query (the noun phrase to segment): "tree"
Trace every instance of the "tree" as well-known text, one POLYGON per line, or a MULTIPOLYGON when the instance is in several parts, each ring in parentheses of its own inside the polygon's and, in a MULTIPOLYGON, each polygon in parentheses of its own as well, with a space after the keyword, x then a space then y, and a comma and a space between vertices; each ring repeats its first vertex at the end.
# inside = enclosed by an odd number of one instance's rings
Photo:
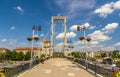
POLYGON ((8 50, 5 52, 5 56, 6 60, 10 60, 11 56, 12 56, 12 52, 8 50))
POLYGON ((5 55, 4 51, 3 53, 2 51, 0 54, 0 60, 2 61, 6 60, 5 55))
POLYGON ((24 55, 25 60, 30 60, 31 56, 31 52, 29 50, 25 55, 25 57, 24 55))
POLYGON ((22 52, 18 52, 16 58, 16 60, 21 60, 19 61, 24 60, 24 53, 22 52))
POLYGON ((81 58, 84 59, 86 54, 84 53, 86 52, 72 52, 71 55, 77 58, 81 58))
POLYGON ((107 54, 106 53, 102 53, 101 55, 102 59, 103 57, 107 57, 107 54))
POLYGON ((45 54, 43 54, 39 57, 41 58, 45 58, 45 54))
POLYGON ((113 58, 119 58, 120 57, 119 50, 114 50, 111 54, 110 56, 113 58))
POLYGON ((12 51, 11 60, 16 60, 17 54, 17 52, 16 51, 12 51))

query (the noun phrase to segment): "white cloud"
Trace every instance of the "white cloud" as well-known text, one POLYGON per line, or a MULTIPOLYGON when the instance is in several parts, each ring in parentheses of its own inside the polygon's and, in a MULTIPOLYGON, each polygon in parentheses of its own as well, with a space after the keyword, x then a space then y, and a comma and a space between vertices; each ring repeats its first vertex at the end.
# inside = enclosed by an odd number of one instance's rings
MULTIPOLYGON (((80 46, 85 45, 85 42, 83 41, 77 40, 79 41, 76 41, 72 44, 75 46, 82 45, 80 46)), ((99 43, 99 41, 91 40, 90 42, 86 42, 87 45, 98 45, 99 43)))
POLYGON ((78 13, 83 10, 86 10, 94 8, 96 3, 96 0, 54 0, 57 6, 58 5, 62 10, 62 15, 64 13, 67 17, 68 18, 72 18, 77 16, 81 14, 78 13))
POLYGON ((56 50, 54 51, 60 52, 58 51, 63 51, 63 43, 62 42, 57 44, 56 45, 54 49, 56 50))
MULTIPOLYGON (((105 46, 101 45, 100 47, 100 44, 91 44, 93 45, 89 44, 91 45, 87 44, 86 50, 89 51, 97 51, 101 50, 110 51, 115 50, 115 47, 111 46, 105 46)), ((84 51, 85 46, 83 45, 84 46, 78 45, 74 47, 76 51, 79 51, 84 52, 85 50, 84 51)))
POLYGON ((32 37, 39 37, 37 34, 32 37))
POLYGON ((42 37, 45 35, 43 34, 39 35, 42 37))
MULTIPOLYGON (((103 28, 99 30, 97 30, 92 33, 87 35, 89 37, 92 39, 91 42, 88 43, 88 45, 91 45, 95 47, 96 49, 97 50, 100 50, 100 47, 98 47, 96 48, 96 44, 97 45, 101 44, 101 43, 112 39, 113 38, 109 36, 108 33, 110 34, 110 33, 114 32, 114 31, 118 26, 120 24, 116 23, 110 23, 108 24, 103 28)), ((80 45, 84 45, 84 42, 82 41, 76 41, 76 43, 75 41, 73 45, 77 46, 80 45)), ((70 27, 70 30, 76 30, 78 25, 72 25, 74 26, 70 27)), ((88 26, 89 29, 91 29, 91 27, 94 27, 92 29, 96 28, 95 27, 95 26, 88 26)), ((110 49, 110 47, 107 47, 107 49, 110 49)), ((114 49, 114 48, 113 47, 113 49, 114 49)))
POLYGON ((94 29, 95 27, 96 26, 92 26, 88 23, 84 23, 83 25, 74 25, 70 27, 70 30, 73 31, 77 31, 77 26, 79 26, 83 27, 84 26, 89 29, 94 29))
POLYGON ((17 10, 21 13, 25 12, 24 11, 21 6, 18 6, 16 7, 13 8, 17 10))
POLYGON ((18 45, 22 46, 26 46, 28 44, 26 43, 21 43, 18 45))
POLYGON ((80 41, 75 41, 73 45, 76 46, 80 44, 82 42, 80 41))
POLYGON ((91 41, 90 44, 95 45, 100 43, 97 41, 91 41))
POLYGON ((5 38, 0 41, 5 42, 8 40, 5 38))
POLYGON ((95 5, 95 0, 89 0, 91 1, 87 0, 82 1, 84 0, 73 0, 75 1, 71 0, 55 0, 56 4, 63 9, 64 8, 66 7, 66 10, 70 12, 71 13, 72 13, 79 9, 79 10, 84 9, 89 9, 94 7, 95 5))
POLYGON ((90 27, 90 24, 89 23, 86 23, 82 25, 86 27, 86 28, 90 27))
POLYGON ((118 1, 114 3, 113 8, 116 9, 120 9, 120 1, 118 1))
POLYGON ((113 45, 115 46, 120 46, 120 42, 119 42, 115 44, 113 45))
POLYGON ((56 38, 57 39, 62 39, 64 37, 64 33, 61 33, 57 35, 56 38))
POLYGON ((9 29, 12 30, 16 29, 15 26, 13 26, 9 29))
POLYGON ((113 37, 108 37, 110 36, 105 35, 105 33, 99 30, 97 30, 87 36, 91 37, 92 40, 97 41, 106 41, 111 39, 113 37))
POLYGON ((21 7, 22 6, 18 6, 15 8, 21 12, 25 12, 24 11, 21 7))
POLYGON ((89 30, 90 29, 95 29, 97 27, 95 26, 90 26, 89 30))
POLYGON ((109 46, 108 47, 104 47, 100 49, 106 51, 111 51, 115 50, 115 47, 111 46, 113 47, 109 46))
POLYGON ((118 26, 120 24, 116 23, 112 23, 108 24, 104 27, 106 28, 101 29, 105 31, 105 33, 110 33, 114 32, 114 31, 118 26))
MULTIPOLYGON (((66 34, 66 38, 72 38, 76 37, 77 34, 73 32, 69 32, 67 33, 66 34)), ((57 35, 56 38, 57 39, 63 39, 64 37, 64 33, 61 33, 57 35)))
POLYGON ((67 38, 73 38, 77 36, 77 34, 73 32, 68 32, 66 35, 67 38))
POLYGON ((110 14, 115 10, 112 8, 113 2, 110 3, 106 4, 95 10, 95 13, 99 14, 99 16, 104 18, 109 14, 110 14))
POLYGON ((63 45, 62 41, 61 43, 56 44, 56 46, 62 46, 63 45))
POLYGON ((100 43, 101 42, 107 41, 112 39, 113 38, 107 35, 108 34, 113 33, 116 28, 118 27, 118 23, 110 23, 108 24, 103 28, 101 30, 97 30, 87 36, 90 37, 91 37, 92 41, 91 40, 90 44, 95 45, 100 43))
POLYGON ((79 25, 74 25, 70 27, 70 30, 73 31, 77 31, 77 26, 79 25))
POLYGON ((9 41, 9 45, 16 45, 17 41, 18 40, 10 39, 9 41))
POLYGON ((94 11, 96 14, 99 14, 99 16, 104 18, 108 16, 106 15, 112 14, 115 10, 120 9, 120 1, 115 1, 117 2, 111 2, 104 5, 94 11))
POLYGON ((79 41, 75 41, 73 45, 78 46, 76 45, 85 44, 85 42, 83 41, 77 40, 79 41))
POLYGON ((39 44, 41 47, 42 43, 42 42, 37 42, 35 43, 38 47, 39 44))
MULTIPOLYGON (((56 44, 54 49, 56 50, 54 51, 60 52, 58 51, 63 51, 63 42, 59 42, 61 43, 56 44)), ((67 46, 70 44, 66 43, 66 47, 67 46)))

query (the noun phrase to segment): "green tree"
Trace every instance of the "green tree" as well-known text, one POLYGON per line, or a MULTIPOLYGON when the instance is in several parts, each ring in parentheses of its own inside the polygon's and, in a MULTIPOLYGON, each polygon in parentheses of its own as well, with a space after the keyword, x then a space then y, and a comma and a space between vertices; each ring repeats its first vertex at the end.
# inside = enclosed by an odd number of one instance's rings
POLYGON ((5 56, 6 60, 10 60, 11 56, 12 56, 12 52, 9 50, 5 52, 5 56))
POLYGON ((117 54, 117 57, 120 58, 120 54, 117 54))
POLYGON ((102 53, 101 55, 102 59, 103 57, 107 57, 107 54, 106 53, 102 53))
POLYGON ((45 58, 45 54, 43 54, 39 57, 41 58, 45 58))
POLYGON ((16 60, 17 54, 17 52, 16 51, 12 51, 11 60, 16 60))
POLYGON ((84 59, 86 54, 83 52, 72 52, 71 55, 77 58, 81 58, 84 59))
POLYGON ((64 53, 62 52, 61 51, 59 56, 61 57, 64 57, 64 53))
POLYGON ((25 55, 25 57, 24 55, 25 60, 30 60, 31 56, 31 52, 29 50, 25 55))
POLYGON ((110 56, 110 57, 115 58, 119 58, 120 56, 119 55, 119 51, 118 50, 114 50, 114 52, 113 50, 110 56))
POLYGON ((22 52, 18 52, 16 58, 16 60, 20 60, 20 61, 24 60, 24 53, 22 52))
POLYGON ((0 54, 0 60, 2 61, 6 60, 5 54, 6 53, 2 52, 0 54))

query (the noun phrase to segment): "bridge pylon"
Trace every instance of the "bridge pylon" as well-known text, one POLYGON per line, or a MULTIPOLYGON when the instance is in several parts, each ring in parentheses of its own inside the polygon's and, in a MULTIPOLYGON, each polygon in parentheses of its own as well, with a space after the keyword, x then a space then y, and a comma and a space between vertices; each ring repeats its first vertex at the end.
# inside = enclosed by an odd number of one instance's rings
POLYGON ((64 31, 64 35, 63 42, 63 46, 64 56, 67 56, 67 50, 66 41, 67 43, 66 34, 66 16, 52 16, 51 21, 51 53, 53 53, 49 56, 53 56, 54 48, 54 38, 55 40, 54 35, 55 34, 54 30, 55 32, 54 28, 55 30, 54 25, 54 21, 57 20, 58 21, 63 20, 64 22, 64 27, 63 25, 64 31))

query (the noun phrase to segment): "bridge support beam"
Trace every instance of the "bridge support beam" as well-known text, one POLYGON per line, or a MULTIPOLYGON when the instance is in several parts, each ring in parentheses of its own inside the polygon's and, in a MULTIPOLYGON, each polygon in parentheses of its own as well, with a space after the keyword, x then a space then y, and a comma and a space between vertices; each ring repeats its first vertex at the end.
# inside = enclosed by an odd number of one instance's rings
POLYGON ((67 41, 66 36, 66 17, 64 16, 52 16, 51 23, 52 23, 51 26, 51 53, 53 53, 49 56, 53 56, 54 48, 54 38, 55 40, 54 33, 54 20, 59 20, 57 21, 62 20, 64 21, 64 37, 63 46, 64 56, 67 56, 67 52, 66 41, 67 41))

